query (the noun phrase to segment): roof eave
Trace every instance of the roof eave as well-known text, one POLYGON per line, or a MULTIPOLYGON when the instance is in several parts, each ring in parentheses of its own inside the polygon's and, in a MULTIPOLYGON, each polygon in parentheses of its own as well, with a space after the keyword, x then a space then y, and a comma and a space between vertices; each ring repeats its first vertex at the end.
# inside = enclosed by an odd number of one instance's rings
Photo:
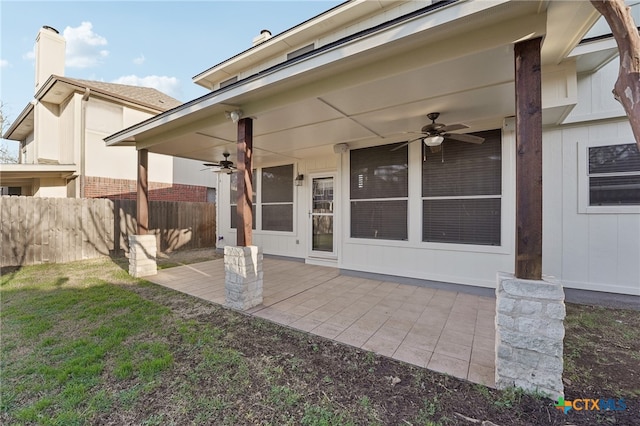
POLYGON ((32 114, 34 109, 34 103, 29 102, 21 112, 19 115, 2 137, 3 139, 20 141, 23 138, 15 139, 13 135, 23 127, 23 124, 30 114, 32 114))

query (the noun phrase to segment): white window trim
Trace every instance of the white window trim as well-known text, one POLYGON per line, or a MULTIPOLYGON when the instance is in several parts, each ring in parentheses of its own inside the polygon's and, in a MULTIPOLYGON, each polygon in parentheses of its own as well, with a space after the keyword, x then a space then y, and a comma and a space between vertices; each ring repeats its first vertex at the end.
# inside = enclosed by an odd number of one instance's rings
MULTIPOLYGON (((296 163, 286 163, 255 168, 256 171, 253 176, 253 188, 256 193, 256 199, 253 205, 253 211, 256 223, 256 228, 252 230, 252 235, 297 235, 297 211, 298 199, 297 191, 293 190, 293 202, 282 202, 262 203, 262 197, 261 193, 262 185, 262 170, 266 168, 290 165, 293 164, 295 172, 296 163), (262 230, 262 205, 292 205, 293 212, 292 223, 292 231, 262 230)), ((227 222, 228 232, 237 232, 237 229, 231 227, 231 216, 227 222)), ((237 205, 234 203, 230 203, 227 214, 231 214, 230 208, 237 205)), ((227 181, 226 188, 230 188, 230 176, 227 176, 227 181)), ((226 199, 229 199, 229 194, 226 194, 226 199)))
MULTIPOLYGON (((578 162, 578 214, 640 214, 640 206, 634 205, 606 206, 589 206, 589 148, 603 146, 628 144, 635 142, 627 138, 613 138, 605 140, 583 141, 577 142, 578 162)), ((615 175, 621 175, 624 173, 615 173, 615 175)))

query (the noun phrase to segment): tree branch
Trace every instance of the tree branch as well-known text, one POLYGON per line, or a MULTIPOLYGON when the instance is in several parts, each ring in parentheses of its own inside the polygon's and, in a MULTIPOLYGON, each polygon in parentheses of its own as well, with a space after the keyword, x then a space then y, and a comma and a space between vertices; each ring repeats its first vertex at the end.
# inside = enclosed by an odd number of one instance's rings
POLYGON ((613 90, 614 97, 622 104, 629 119, 636 142, 640 149, 640 35, 628 8, 624 5, 624 0, 591 0, 592 6, 604 17, 611 29, 619 50, 620 65, 618 77, 613 90))

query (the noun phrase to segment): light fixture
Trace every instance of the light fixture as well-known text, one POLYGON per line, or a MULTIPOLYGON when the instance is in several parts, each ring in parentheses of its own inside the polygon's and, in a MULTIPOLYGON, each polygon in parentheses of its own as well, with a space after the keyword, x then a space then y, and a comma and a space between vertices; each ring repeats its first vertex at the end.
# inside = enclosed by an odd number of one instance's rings
POLYGON ((423 143, 424 142, 426 146, 432 147, 434 146, 438 146, 444 141, 444 137, 439 135, 435 135, 437 136, 430 136, 423 139, 423 143))
POLYGON ((226 111, 225 114, 227 118, 232 120, 233 124, 238 122, 241 117, 242 119, 243 114, 242 110, 238 109, 237 110, 231 111, 226 111))
POLYGON ((303 174, 299 174, 295 177, 294 182, 295 186, 302 186, 303 184, 304 179, 304 175, 303 174))
POLYGON ((230 175, 232 173, 232 169, 228 167, 223 167, 218 170, 219 173, 225 173, 230 175))

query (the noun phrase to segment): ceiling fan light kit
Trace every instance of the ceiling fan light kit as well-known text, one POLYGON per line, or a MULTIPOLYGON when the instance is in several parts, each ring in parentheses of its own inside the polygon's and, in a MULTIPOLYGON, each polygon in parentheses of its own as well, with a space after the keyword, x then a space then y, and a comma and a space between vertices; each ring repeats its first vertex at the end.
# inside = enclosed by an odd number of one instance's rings
POLYGON ((231 174, 236 168, 233 162, 228 160, 230 153, 223 153, 224 160, 217 163, 203 163, 207 167, 219 167, 219 169, 213 172, 231 174))
POLYGON ((422 127, 421 131, 422 136, 416 138, 408 141, 391 149, 393 151, 404 147, 418 140, 422 140, 426 146, 433 148, 438 147, 447 139, 476 144, 480 144, 484 142, 484 138, 470 134, 465 134, 449 133, 452 131, 460 130, 469 128, 468 126, 460 123, 448 125, 436 122, 440 114, 439 112, 427 113, 427 118, 432 121, 432 122, 422 127))
POLYGON ((430 136, 423 139, 425 145, 431 147, 438 146, 444 141, 444 137, 439 135, 435 135, 437 136, 430 136))

